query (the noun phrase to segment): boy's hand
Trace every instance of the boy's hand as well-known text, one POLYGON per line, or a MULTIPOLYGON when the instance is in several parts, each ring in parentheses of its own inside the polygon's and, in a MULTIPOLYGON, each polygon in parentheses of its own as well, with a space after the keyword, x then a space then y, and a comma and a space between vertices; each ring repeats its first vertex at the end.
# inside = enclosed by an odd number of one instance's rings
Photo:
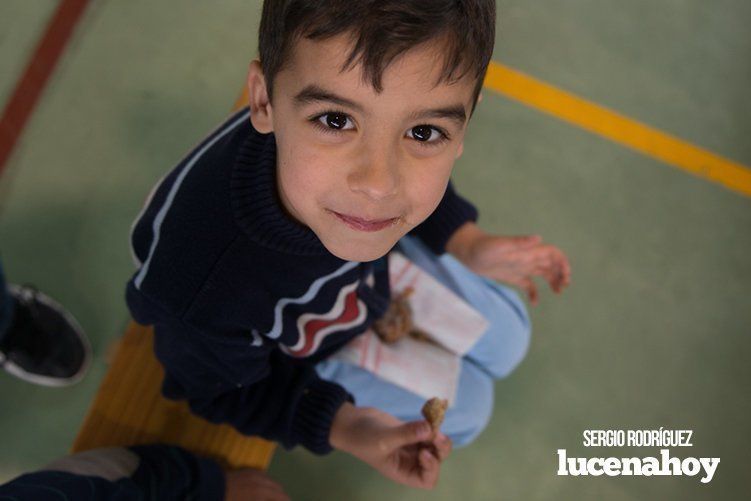
POLYGON ((451 450, 451 440, 440 432, 433 439, 430 425, 424 420, 405 423, 386 413, 373 408, 358 408, 347 402, 340 409, 335 416, 331 431, 330 440, 333 447, 349 453, 370 465, 385 476, 397 482, 413 487, 432 489, 438 480, 440 468, 440 462, 448 456, 451 450))
POLYGON ((253 501, 257 500, 272 501, 289 501, 289 497, 284 491, 280 484, 271 479, 264 471, 249 468, 244 469, 229 471, 225 473, 225 501, 253 501))
POLYGON ((475 224, 470 222, 459 228, 447 243, 446 249, 470 269, 476 273, 519 287, 526 292, 532 305, 536 305, 538 300, 538 292, 532 277, 542 275, 554 292, 559 293, 570 283, 571 268, 568 259, 562 251, 553 245, 543 243, 539 235, 506 237, 488 234, 482 230, 475 224))

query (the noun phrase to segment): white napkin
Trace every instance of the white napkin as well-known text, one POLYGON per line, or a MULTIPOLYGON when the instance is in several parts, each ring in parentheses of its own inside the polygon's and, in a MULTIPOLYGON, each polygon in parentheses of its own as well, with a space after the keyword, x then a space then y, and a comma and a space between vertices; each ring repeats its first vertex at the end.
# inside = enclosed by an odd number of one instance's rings
POLYGON ((429 336, 436 344, 418 341, 408 336, 392 344, 384 344, 372 329, 357 337, 332 356, 361 367, 392 383, 404 388, 426 399, 436 397, 448 399, 451 406, 455 402, 462 357, 471 348, 487 329, 488 323, 484 317, 461 298, 399 252, 394 251, 389 254, 389 271, 392 294, 403 292, 408 286, 414 289, 408 300, 412 309, 414 325, 429 336))

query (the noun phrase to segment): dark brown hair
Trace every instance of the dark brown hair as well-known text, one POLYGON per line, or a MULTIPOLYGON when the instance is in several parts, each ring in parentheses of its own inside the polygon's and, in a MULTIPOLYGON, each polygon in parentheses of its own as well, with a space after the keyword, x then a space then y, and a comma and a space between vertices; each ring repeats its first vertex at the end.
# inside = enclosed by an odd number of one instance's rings
POLYGON ((455 82, 471 71, 477 80, 472 110, 482 86, 483 79, 492 55, 495 36, 495 0, 264 0, 259 35, 259 55, 270 97, 275 76, 283 67, 295 42, 302 37, 314 40, 320 40, 347 33, 352 37, 353 47, 343 67, 342 72, 362 62, 363 78, 369 80, 376 92, 382 92, 382 72, 396 57, 413 47, 431 40, 439 40, 443 45, 444 61, 438 84, 442 82, 455 82))

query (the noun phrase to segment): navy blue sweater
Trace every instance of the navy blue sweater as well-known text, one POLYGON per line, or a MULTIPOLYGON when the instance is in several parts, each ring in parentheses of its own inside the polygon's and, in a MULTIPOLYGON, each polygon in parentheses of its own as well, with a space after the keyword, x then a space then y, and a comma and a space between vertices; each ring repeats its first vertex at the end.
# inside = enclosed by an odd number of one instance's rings
MULTIPOLYGON (((329 433, 333 416, 346 400, 354 401, 341 386, 318 378, 313 365, 361 333, 386 312, 390 298, 386 258, 370 262, 345 261, 329 253, 312 230, 286 215, 279 200, 276 182, 276 148, 274 135, 255 132, 246 109, 233 115, 180 162, 156 187, 131 231, 133 252, 139 268, 127 285, 126 300, 136 322, 154 325, 156 355, 165 368, 163 395, 175 399, 187 399, 193 412, 213 422, 228 422, 244 434, 261 436, 281 443, 287 449, 299 444, 318 454, 330 452, 329 433)), ((454 192, 450 183, 435 213, 411 231, 438 255, 444 252, 447 240, 459 226, 478 217, 474 207, 454 192)))

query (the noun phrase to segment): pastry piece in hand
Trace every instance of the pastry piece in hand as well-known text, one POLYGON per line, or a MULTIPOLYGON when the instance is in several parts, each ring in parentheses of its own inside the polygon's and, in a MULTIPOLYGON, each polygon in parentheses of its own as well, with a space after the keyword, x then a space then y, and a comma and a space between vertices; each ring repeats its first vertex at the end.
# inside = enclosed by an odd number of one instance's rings
POLYGON ((435 397, 427 401, 422 408, 422 414, 431 426, 434 436, 439 430, 444 418, 445 412, 448 406, 448 400, 435 397))
POLYGON ((413 328, 412 317, 412 311, 407 299, 415 289, 408 287, 401 293, 397 293, 392 296, 392 300, 387 311, 382 318, 373 323, 373 329, 383 342, 389 344, 397 341, 410 333, 413 328))

